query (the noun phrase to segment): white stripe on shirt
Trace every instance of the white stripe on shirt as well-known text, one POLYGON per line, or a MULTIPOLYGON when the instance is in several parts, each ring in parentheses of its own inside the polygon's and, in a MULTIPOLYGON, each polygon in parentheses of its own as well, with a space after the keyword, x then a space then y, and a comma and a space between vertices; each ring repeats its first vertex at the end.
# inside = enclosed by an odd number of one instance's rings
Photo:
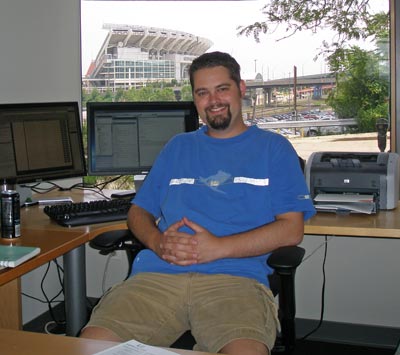
MULTIPOLYGON (((251 178, 245 177, 236 177, 233 179, 233 183, 240 184, 240 183, 244 184, 248 184, 258 186, 269 186, 269 180, 268 178, 262 179, 251 178)), ((171 179, 169 185, 177 185, 188 184, 192 185, 196 182, 194 178, 180 178, 178 179, 171 179)))
POLYGON ((171 179, 169 185, 173 185, 190 184, 194 184, 195 180, 196 179, 190 178, 181 178, 179 179, 171 179))
POLYGON ((258 186, 268 186, 269 184, 269 180, 268 178, 262 179, 251 178, 245 177, 235 177, 234 179, 234 183, 243 183, 258 186))

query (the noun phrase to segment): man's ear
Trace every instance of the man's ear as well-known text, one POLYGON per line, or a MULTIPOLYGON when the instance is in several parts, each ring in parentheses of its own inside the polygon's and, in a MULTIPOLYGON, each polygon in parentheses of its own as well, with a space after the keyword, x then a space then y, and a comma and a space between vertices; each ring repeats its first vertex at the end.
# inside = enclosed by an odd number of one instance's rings
POLYGON ((239 89, 240 87, 241 97, 243 97, 245 96, 246 89, 246 85, 244 80, 241 80, 240 82, 239 89))

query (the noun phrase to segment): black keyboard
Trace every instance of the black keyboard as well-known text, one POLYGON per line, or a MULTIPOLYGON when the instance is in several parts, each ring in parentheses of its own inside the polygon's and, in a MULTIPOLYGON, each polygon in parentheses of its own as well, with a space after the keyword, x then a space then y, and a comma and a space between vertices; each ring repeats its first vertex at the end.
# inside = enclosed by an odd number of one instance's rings
POLYGON ((87 202, 74 203, 46 206, 44 208, 44 213, 50 217, 53 220, 62 226, 69 227, 94 224, 113 221, 124 220, 127 218, 127 213, 131 205, 131 199, 114 199, 110 200, 98 200, 87 202))

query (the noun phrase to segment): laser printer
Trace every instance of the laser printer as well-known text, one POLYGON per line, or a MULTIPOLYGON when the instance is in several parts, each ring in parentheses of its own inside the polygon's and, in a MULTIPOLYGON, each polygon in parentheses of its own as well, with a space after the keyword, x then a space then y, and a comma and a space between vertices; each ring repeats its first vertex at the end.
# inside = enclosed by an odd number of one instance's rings
POLYGON ((370 208, 369 213, 374 213, 380 210, 388 210, 396 208, 399 200, 399 154, 389 152, 329 152, 313 152, 307 160, 305 170, 305 176, 311 197, 317 210, 337 211, 339 209, 347 209, 351 212, 364 212, 363 208, 370 208), (329 206, 334 206, 330 210, 329 206))

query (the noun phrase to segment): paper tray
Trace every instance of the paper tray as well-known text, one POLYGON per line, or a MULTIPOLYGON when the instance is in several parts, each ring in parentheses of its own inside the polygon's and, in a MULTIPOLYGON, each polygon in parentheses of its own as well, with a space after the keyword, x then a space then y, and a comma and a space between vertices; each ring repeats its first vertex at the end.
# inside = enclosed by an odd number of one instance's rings
POLYGON ((341 194, 335 194, 318 194, 314 199, 314 205, 317 211, 334 212, 342 212, 357 213, 374 214, 377 210, 374 195, 370 194, 349 194, 345 193, 341 194))

